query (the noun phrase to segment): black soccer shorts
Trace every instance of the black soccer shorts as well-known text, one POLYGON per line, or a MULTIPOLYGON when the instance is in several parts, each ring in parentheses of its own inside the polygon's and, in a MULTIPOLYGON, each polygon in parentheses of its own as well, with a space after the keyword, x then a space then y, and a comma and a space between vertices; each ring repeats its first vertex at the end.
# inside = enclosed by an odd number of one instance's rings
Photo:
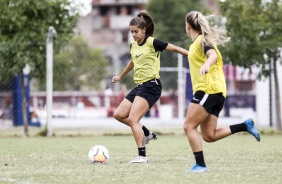
POLYGON ((162 90, 162 86, 160 80, 158 79, 152 79, 150 80, 145 82, 139 85, 130 91, 128 95, 125 98, 129 100, 129 101, 133 103, 135 96, 139 96, 145 99, 148 103, 150 108, 155 104, 160 97, 161 95, 162 90))
POLYGON ((191 99, 191 103, 194 103, 202 105, 209 114, 212 114, 218 117, 221 110, 222 110, 224 103, 225 99, 222 93, 210 94, 208 94, 202 91, 196 91, 194 95, 192 101, 191 99))

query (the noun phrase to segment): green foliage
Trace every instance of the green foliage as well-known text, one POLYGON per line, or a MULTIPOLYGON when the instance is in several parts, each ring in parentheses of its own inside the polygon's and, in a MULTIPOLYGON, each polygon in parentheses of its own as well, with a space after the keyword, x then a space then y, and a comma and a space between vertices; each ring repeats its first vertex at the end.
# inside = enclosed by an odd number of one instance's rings
POLYGON ((187 47, 187 45, 184 45, 184 40, 187 40, 185 29, 185 17, 187 13, 193 10, 204 12, 206 11, 203 6, 202 1, 184 0, 149 0, 146 6, 147 10, 152 17, 154 21, 156 28, 155 26, 156 37, 162 40, 187 47))
POLYGON ((79 6, 74 6, 73 2, 69 0, 42 0, 38 1, 30 0, 0 0, 0 20, 1 24, 0 33, 0 57, 1 79, 9 80, 14 76, 22 72, 25 64, 29 64, 32 69, 31 77, 41 77, 45 76, 46 56, 46 39, 49 26, 53 26, 56 30, 58 35, 55 41, 55 46, 54 51, 58 52, 59 48, 63 46, 67 42, 71 35, 76 24, 78 16, 78 12, 77 10, 79 6))
POLYGON ((248 68, 254 64, 261 68, 260 75, 266 77, 270 75, 269 67, 269 63, 272 58, 276 62, 279 58, 281 59, 280 51, 282 44, 282 34, 281 36, 282 28, 282 7, 281 0, 264 1, 258 0, 243 1, 239 0, 229 0, 222 3, 222 13, 227 19, 226 28, 229 32, 232 40, 226 47, 222 49, 225 62, 230 62, 234 64, 248 68), (268 57, 263 57, 265 53, 268 57))
MULTIPOLYGON (((87 87, 91 89, 100 87, 100 81, 105 77, 106 73, 106 67, 108 62, 103 55, 102 51, 96 49, 94 50, 89 48, 89 47, 83 39, 79 37, 74 37, 58 54, 54 56, 54 80, 54 91, 73 91, 82 90, 83 87, 87 87)), ((44 88, 45 86, 40 87, 44 88)))
MULTIPOLYGON (((151 17, 152 17, 155 24, 155 36, 159 39, 182 47, 188 49, 191 40, 187 37, 185 29, 185 17, 187 13, 193 10, 199 11, 203 13, 208 13, 202 2, 204 1, 182 0, 151 0, 147 2, 146 8, 151 17)), ((176 67, 178 63, 177 62, 177 53, 171 53, 167 51, 161 54, 161 67, 176 67)), ((177 83, 172 81, 177 81, 177 74, 172 77, 167 77, 164 75, 161 76, 163 83, 170 82, 173 84, 172 88, 177 88, 177 83)), ((164 89, 168 88, 164 84, 164 89)))

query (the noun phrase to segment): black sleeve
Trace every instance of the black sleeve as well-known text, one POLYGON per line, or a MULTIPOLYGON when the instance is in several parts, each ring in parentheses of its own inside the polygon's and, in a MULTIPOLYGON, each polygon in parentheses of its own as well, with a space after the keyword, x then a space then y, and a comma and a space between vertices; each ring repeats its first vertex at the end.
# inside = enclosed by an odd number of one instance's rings
POLYGON ((155 51, 159 51, 163 52, 167 47, 168 43, 162 41, 157 39, 154 39, 153 44, 153 45, 155 49, 155 51))
POLYGON ((213 47, 206 45, 204 47, 204 52, 206 56, 207 51, 211 49, 213 49, 213 47))

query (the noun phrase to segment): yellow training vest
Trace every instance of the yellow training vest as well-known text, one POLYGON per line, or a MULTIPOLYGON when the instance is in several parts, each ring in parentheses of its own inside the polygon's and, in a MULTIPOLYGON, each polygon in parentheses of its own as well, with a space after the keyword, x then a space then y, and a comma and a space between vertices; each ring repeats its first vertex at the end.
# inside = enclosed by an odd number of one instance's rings
POLYGON ((146 41, 143 45, 139 46, 136 41, 133 41, 132 43, 130 52, 132 61, 134 64, 134 75, 133 79, 136 84, 140 84, 154 78, 158 79, 160 78, 159 74, 160 68, 160 54, 157 55, 157 54, 153 45, 154 38, 150 36, 149 36, 146 41))
POLYGON ((193 90, 193 94, 197 91, 203 91, 208 94, 222 93, 223 96, 226 97, 226 84, 223 70, 223 66, 222 57, 219 51, 216 46, 213 46, 213 48, 216 52, 218 56, 216 63, 211 66, 207 74, 204 75, 200 74, 200 69, 207 59, 206 54, 205 56, 204 52, 201 47, 201 43, 202 35, 199 35, 195 40, 190 46, 189 50, 188 59, 190 68, 190 72, 193 90))

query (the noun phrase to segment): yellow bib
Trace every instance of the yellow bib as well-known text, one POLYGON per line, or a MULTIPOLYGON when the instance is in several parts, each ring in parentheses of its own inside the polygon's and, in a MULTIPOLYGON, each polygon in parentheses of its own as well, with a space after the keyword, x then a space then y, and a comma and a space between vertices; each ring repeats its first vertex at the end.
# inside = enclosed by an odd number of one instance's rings
POLYGON ((136 84, 140 84, 154 78, 160 79, 159 73, 160 69, 160 54, 157 55, 157 54, 153 45, 154 38, 150 36, 142 46, 139 46, 136 41, 133 41, 131 46, 130 55, 131 53, 131 58, 134 64, 134 75, 133 79, 136 84))
POLYGON ((205 56, 204 52, 201 47, 201 41, 202 35, 199 35, 195 40, 190 46, 189 51, 188 58, 190 69, 190 73, 192 82, 193 92, 194 93, 197 91, 204 91, 204 92, 209 94, 222 93, 225 98, 226 96, 226 84, 223 70, 223 66, 222 57, 219 51, 216 46, 213 46, 213 48, 216 52, 218 56, 216 63, 211 66, 210 67, 209 72, 205 75, 200 74, 200 69, 207 59, 206 54, 205 56))

